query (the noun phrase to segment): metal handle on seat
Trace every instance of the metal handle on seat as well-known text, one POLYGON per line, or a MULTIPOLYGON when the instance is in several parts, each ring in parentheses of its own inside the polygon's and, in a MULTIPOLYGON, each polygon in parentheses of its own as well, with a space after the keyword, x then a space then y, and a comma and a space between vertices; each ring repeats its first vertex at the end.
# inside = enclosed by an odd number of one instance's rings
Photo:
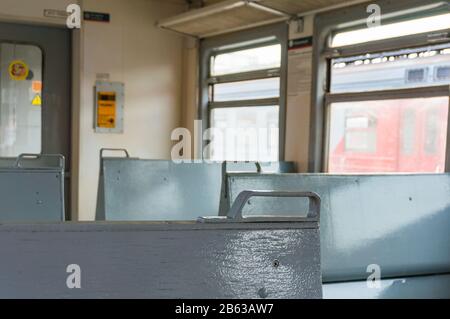
POLYGON ((251 197, 277 197, 281 198, 286 197, 295 198, 293 197, 302 198, 309 198, 310 201, 309 206, 309 211, 306 219, 316 221, 318 221, 320 217, 320 206, 321 200, 319 195, 313 192, 287 191, 271 191, 251 190, 247 190, 241 192, 237 197, 233 203, 227 215, 228 218, 235 219, 242 219, 242 211, 244 207, 248 201, 251 197))
POLYGON ((123 148, 102 148, 100 151, 100 158, 103 158, 103 155, 104 151, 120 152, 124 152, 126 156, 126 158, 130 158, 130 156, 127 150, 123 148))
MULTIPOLYGON (((58 158, 59 168, 63 170, 65 170, 65 158, 63 155, 59 154, 41 154, 23 153, 25 154, 20 154, 17 158, 14 164, 15 169, 16 168, 24 168, 21 162, 25 159, 32 159, 51 158, 58 158)), ((47 166, 45 167, 32 167, 34 168, 41 169, 45 169, 50 167, 47 166)))

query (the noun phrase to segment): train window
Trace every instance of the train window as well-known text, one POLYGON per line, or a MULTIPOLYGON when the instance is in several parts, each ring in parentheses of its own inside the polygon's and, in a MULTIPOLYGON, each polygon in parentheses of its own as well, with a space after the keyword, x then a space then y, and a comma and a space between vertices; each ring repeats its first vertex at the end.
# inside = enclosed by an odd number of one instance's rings
POLYGON ((416 134, 416 113, 414 109, 406 109, 402 112, 401 135, 401 153, 405 155, 411 155, 414 151, 416 143, 415 144, 416 134))
POLYGON ((446 77, 449 71, 441 66, 444 63, 450 63, 450 44, 443 44, 431 46, 386 52, 354 56, 342 58, 337 58, 332 60, 330 93, 361 92, 395 89, 411 88, 421 86, 430 86, 446 84, 450 84, 450 77, 446 77), (433 78, 433 73, 427 70, 432 70, 438 65, 438 68, 433 78), (439 83, 434 79, 439 79, 439 83))
POLYGON ((331 47, 335 48, 365 43, 368 42, 377 41, 413 35, 416 34, 448 29, 450 28, 450 15, 449 13, 443 14, 426 17, 382 25, 377 27, 366 28, 338 33, 333 37, 331 47))
POLYGON ((450 66, 438 66, 440 67, 436 67, 435 76, 435 80, 438 81, 450 81, 450 66))
POLYGON ((450 41, 448 35, 450 28, 450 15, 447 3, 436 1, 428 3, 418 0, 413 0, 410 5, 389 1, 383 2, 380 26, 368 26, 366 5, 361 4, 354 7, 318 14, 315 19, 315 37, 326 41, 316 41, 315 46, 315 82, 313 87, 311 143, 309 156, 311 171, 335 173, 440 173, 450 170, 447 147, 450 143, 447 139, 449 106, 450 64, 450 41))
POLYGON ((403 98, 353 101, 349 102, 335 102, 330 104, 330 131, 328 145, 328 159, 327 163, 328 171, 332 173, 402 173, 425 172, 442 173, 445 169, 449 97, 408 98, 406 94, 403 98), (359 114, 371 114, 363 117, 359 114))
POLYGON ((266 69, 279 68, 281 64, 281 44, 275 44, 271 45, 254 48, 236 51, 228 53, 219 54, 211 59, 211 75, 214 76, 247 72, 266 69))
POLYGON ((221 53, 214 55, 210 58, 210 71, 208 80, 209 90, 209 125, 215 135, 210 144, 208 157, 212 160, 219 161, 225 160, 232 161, 279 161, 279 134, 280 90, 281 44, 260 45, 255 48, 237 49, 231 52, 221 53), (218 139, 218 134, 223 137, 218 139))
POLYGON ((241 107, 221 108, 213 109, 211 113, 211 127, 221 130, 223 139, 221 140, 215 137, 216 143, 212 145, 210 159, 219 161, 224 160, 234 161, 239 160, 243 161, 250 160, 269 162, 278 160, 278 106, 263 106, 259 107, 241 107))
POLYGON ((406 82, 409 83, 416 83, 425 82, 426 80, 428 68, 421 68, 419 69, 414 69, 406 70, 406 82))
POLYGON ((450 83, 449 71, 443 63, 450 63, 450 43, 423 47, 334 59, 332 60, 330 92, 327 97, 330 110, 330 127, 328 140, 328 157, 326 165, 330 173, 379 173, 444 172, 447 137, 447 123, 449 103, 447 88, 442 90, 442 96, 423 97, 432 87, 450 83), (348 114, 365 114, 371 114, 371 125, 348 129, 348 114), (341 96, 340 103, 332 103, 337 92, 341 96), (401 95, 401 99, 395 99, 397 93, 401 95), (391 94, 393 99, 387 99, 391 94))
MULTIPOLYGON (((376 151, 376 121, 372 118, 368 116, 348 116, 345 122, 346 124, 344 140, 345 148, 345 152, 361 152, 372 153, 376 151)), ((354 109, 350 108, 345 111, 351 114, 354 109)))
POLYGON ((278 77, 272 78, 235 82, 218 84, 211 86, 213 90, 211 99, 217 102, 229 101, 246 100, 253 99, 276 98, 279 96, 280 88, 280 81, 278 77))
POLYGON ((0 77, 0 157, 15 157, 23 153, 41 153, 42 97, 42 65, 43 55, 41 49, 35 45, 8 43, 4 42, 0 44, 0 67, 1 65, 0 77))

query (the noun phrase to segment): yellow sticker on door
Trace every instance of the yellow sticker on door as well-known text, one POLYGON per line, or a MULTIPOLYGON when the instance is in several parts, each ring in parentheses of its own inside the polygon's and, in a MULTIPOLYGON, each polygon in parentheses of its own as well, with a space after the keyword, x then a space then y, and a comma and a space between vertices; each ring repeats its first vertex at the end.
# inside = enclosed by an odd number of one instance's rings
POLYGON ((25 62, 24 62, 20 60, 15 60, 10 63, 9 68, 8 68, 11 79, 16 81, 20 81, 24 80, 28 77, 29 73, 29 69, 25 62))
POLYGON ((41 96, 38 94, 36 94, 33 99, 32 101, 32 105, 35 106, 41 106, 42 102, 41 96))

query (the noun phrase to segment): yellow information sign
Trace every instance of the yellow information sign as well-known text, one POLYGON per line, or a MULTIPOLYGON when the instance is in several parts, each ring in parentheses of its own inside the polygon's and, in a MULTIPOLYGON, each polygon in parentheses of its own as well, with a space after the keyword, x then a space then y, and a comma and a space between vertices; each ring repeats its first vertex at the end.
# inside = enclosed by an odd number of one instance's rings
POLYGON ((97 101, 97 126, 100 128, 116 128, 116 92, 98 92, 97 101))
POLYGON ((41 96, 38 94, 36 94, 32 101, 32 105, 37 106, 41 106, 42 102, 41 96))
POLYGON ((15 60, 10 63, 10 64, 8 69, 11 79, 16 81, 20 81, 24 80, 28 77, 29 73, 29 69, 27 65, 23 61, 19 60, 15 60))

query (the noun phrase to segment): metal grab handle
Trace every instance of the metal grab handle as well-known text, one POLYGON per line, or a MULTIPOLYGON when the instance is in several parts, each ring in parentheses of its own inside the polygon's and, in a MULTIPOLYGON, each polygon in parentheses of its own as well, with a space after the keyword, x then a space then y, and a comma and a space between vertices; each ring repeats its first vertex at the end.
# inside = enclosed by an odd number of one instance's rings
POLYGON ((316 220, 318 221, 320 217, 320 208, 321 200, 319 195, 313 192, 282 191, 270 191, 250 190, 246 190, 239 193, 228 213, 226 217, 233 219, 242 219, 242 211, 244 207, 248 201, 251 197, 280 197, 278 198, 287 197, 308 198, 310 199, 308 216, 305 218, 316 220))
MULTIPOLYGON (((63 155, 59 154, 41 154, 23 153, 25 154, 20 154, 17 158, 14 164, 15 169, 16 168, 24 168, 21 163, 24 159, 35 159, 35 160, 43 158, 58 158, 59 168, 63 170, 65 170, 65 158, 63 155)), ((48 166, 46 167, 35 167, 33 168, 42 169, 49 168, 48 166)))
POLYGON ((100 150, 100 157, 102 160, 104 151, 120 152, 124 152, 126 156, 126 158, 130 158, 130 156, 127 150, 123 148, 103 148, 101 149, 100 150))

